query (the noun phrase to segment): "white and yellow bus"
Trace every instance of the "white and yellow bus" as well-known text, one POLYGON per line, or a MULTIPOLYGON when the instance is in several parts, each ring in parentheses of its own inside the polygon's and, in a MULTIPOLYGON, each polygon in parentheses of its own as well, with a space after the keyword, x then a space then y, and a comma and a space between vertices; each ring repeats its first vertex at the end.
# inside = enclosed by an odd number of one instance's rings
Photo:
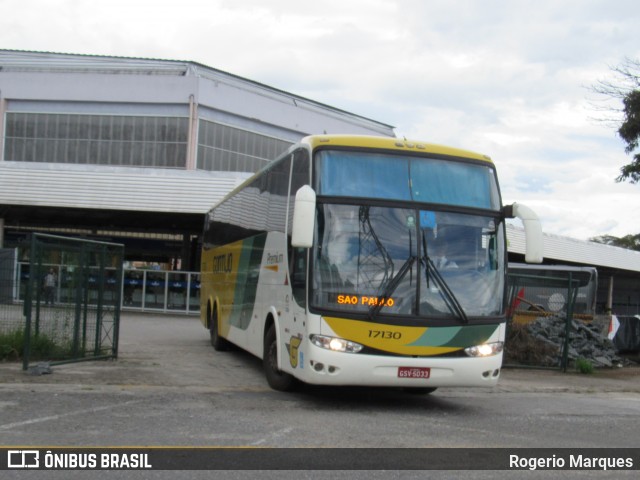
POLYGON ((207 214, 204 229, 201 271, 201 322, 209 329, 213 348, 223 350, 232 343, 262 359, 268 384, 276 390, 289 390, 297 380, 311 384, 402 387, 426 394, 442 386, 492 386, 500 375, 505 334, 506 252, 505 218, 521 217, 527 236, 527 262, 541 262, 542 235, 538 218, 530 209, 518 204, 502 207, 495 167, 488 157, 471 152, 424 143, 377 137, 325 135, 306 137, 230 193, 207 214))

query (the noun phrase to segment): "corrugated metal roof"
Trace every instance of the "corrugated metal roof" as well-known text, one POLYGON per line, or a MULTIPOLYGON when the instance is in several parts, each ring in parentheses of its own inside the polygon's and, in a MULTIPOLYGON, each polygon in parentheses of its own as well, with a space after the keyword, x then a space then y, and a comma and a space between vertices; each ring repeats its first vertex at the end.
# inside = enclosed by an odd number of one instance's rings
POLYGON ((159 74, 186 75, 191 62, 165 60, 119 57, 113 57, 94 55, 68 54, 58 53, 8 50, 0 50, 0 67, 2 71, 17 72, 67 72, 102 73, 159 74))
POLYGON ((283 97, 300 102, 311 108, 318 108, 323 111, 357 119, 373 126, 377 126, 381 135, 393 136, 393 126, 349 112, 242 77, 192 61, 152 59, 124 57, 11 50, 0 49, 0 72, 37 72, 124 74, 196 76, 235 85, 262 91, 267 94, 283 97))
POLYGON ((0 204, 34 206, 32 205, 78 208, 159 212, 194 213, 204 214, 216 202, 251 174, 245 173, 215 173, 203 171, 166 170, 154 169, 93 167, 76 165, 25 164, 21 162, 1 162, 0 167, 0 204))
MULTIPOLYGON (((640 252, 561 236, 544 233, 544 257, 562 262, 570 262, 599 267, 606 267, 637 272, 640 272, 640 252)), ((513 225, 507 225, 508 252, 520 254, 525 254, 525 239, 524 230, 513 225)))

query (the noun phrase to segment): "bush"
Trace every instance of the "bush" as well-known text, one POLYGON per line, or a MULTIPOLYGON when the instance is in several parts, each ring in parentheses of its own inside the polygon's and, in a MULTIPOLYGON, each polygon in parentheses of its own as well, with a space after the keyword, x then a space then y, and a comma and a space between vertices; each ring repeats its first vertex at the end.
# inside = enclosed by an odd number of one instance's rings
POLYGON ((19 360, 22 351, 24 346, 24 333, 20 330, 7 333, 0 333, 0 361, 15 360, 19 360))
MULTIPOLYGON (((31 338, 29 355, 31 360, 51 360, 55 359, 68 358, 71 352, 71 345, 59 345, 47 335, 41 333, 31 338)), ((25 342, 24 331, 21 329, 12 332, 4 333, 0 333, 0 361, 16 361, 21 359, 25 342)))
POLYGON ((576 367, 577 371, 583 374, 592 374, 594 371, 594 367, 592 363, 588 360, 584 358, 578 358, 576 361, 576 367))

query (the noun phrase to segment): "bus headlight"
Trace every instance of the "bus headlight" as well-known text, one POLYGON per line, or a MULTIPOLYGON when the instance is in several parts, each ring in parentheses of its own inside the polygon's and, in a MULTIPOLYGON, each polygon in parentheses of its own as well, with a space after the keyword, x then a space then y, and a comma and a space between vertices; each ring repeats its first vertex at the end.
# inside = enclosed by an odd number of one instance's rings
POLYGON ((351 353, 357 353, 361 351, 363 347, 362 345, 357 343, 340 338, 314 334, 310 336, 310 339, 313 344, 319 347, 338 352, 351 353))
POLYGON ((493 343, 489 343, 468 347, 464 349, 465 353, 469 356, 474 357, 485 357, 489 356, 496 355, 503 351, 504 342, 497 342, 493 343))

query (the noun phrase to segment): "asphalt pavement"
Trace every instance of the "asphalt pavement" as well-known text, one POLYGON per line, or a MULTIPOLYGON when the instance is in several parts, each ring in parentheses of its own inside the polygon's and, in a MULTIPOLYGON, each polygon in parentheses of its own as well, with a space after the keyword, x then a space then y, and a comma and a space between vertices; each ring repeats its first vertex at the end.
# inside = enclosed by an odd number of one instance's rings
MULTIPOLYGON (((584 445, 616 444, 617 429, 632 438, 640 386, 640 368, 636 366, 601 369, 592 374, 529 369, 504 369, 497 387, 472 389, 439 389, 429 398, 411 398, 398 394, 361 393, 335 397, 337 391, 311 387, 300 396, 270 390, 263 375, 261 361, 243 351, 215 352, 209 342, 209 333, 195 316, 124 313, 122 317, 118 360, 83 362, 52 366, 49 373, 39 375, 22 371, 20 363, 0 363, 0 437, 5 445, 164 445, 337 446, 365 444, 375 447, 412 445, 420 422, 427 422, 431 429, 443 433, 431 440, 442 446, 540 446, 547 432, 553 432, 555 446, 573 445, 577 434, 589 440, 584 445), (486 437, 490 424, 500 418, 508 423, 499 435, 486 437), (311 425, 318 427, 313 436, 305 436, 311 425), (602 428, 600 439, 593 437, 594 428, 602 428), (610 407, 619 411, 613 419, 608 416, 610 407), (351 421, 359 433, 348 428, 346 421, 351 421), (387 437, 375 437, 382 430, 387 437)), ((426 478, 422 472, 410 477, 398 472, 371 472, 355 477, 347 472, 333 472, 331 478, 426 478)), ((149 472, 143 478, 172 478, 172 472, 149 472)), ((223 478, 254 478, 252 473, 232 472, 223 478)), ((494 478, 493 472, 473 472, 475 478, 494 478)), ((580 472, 582 478, 600 478, 596 472, 580 472)), ((430 472, 429 477, 456 478, 441 472, 430 472)), ((310 472, 302 472, 304 478, 327 478, 310 472)), ((191 474, 189 478, 209 478, 202 472, 191 474)), ((428 442, 431 437, 419 434, 420 441, 428 442)), ((268 478, 283 478, 279 471, 268 478)), ((20 471, 10 478, 23 478, 20 471)), ((55 478, 76 478, 65 474, 55 478)))

